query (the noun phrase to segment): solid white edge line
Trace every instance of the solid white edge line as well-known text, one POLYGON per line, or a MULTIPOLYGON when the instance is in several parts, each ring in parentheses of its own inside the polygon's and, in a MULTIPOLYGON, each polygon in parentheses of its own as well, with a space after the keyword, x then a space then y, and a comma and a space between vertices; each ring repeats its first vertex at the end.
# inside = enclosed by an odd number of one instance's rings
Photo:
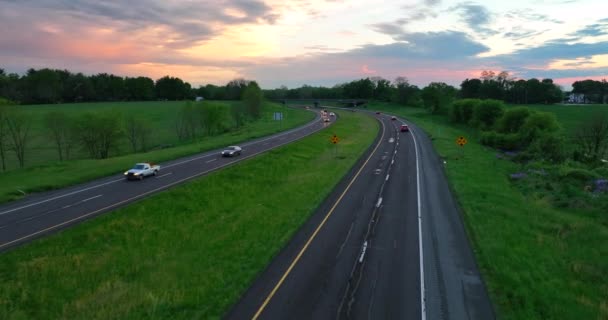
MULTIPOLYGON (((51 198, 41 201, 33 203, 23 206, 0 212, 0 215, 16 211, 51 201, 96 188, 109 184, 123 180, 125 178, 121 178, 97 185, 89 187, 84 189, 78 190, 62 195, 51 198)), ((244 146, 248 145, 255 144, 288 134, 311 127, 318 123, 314 119, 312 122, 302 127, 292 129, 277 135, 274 135, 262 140, 241 144, 244 146)), ((166 168, 175 166, 194 161, 215 155, 217 153, 213 151, 213 154, 207 154, 199 157, 193 158, 176 163, 165 165, 163 165, 163 168, 166 168)))
POLYGON ((424 281, 424 257, 423 253, 422 232, 422 217, 421 204, 420 181, 419 154, 416 139, 412 130, 411 135, 414 142, 416 159, 416 168, 417 190, 418 223, 419 249, 420 273, 420 292, 421 314, 421 319, 426 320, 425 290, 424 281))

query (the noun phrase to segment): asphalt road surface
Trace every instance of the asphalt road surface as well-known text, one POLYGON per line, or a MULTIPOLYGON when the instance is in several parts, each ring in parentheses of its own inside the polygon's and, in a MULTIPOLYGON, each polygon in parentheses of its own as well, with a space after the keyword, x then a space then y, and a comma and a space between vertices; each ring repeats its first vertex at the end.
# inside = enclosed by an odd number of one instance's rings
POLYGON ((479 274, 457 207, 445 178, 443 163, 436 154, 428 137, 414 125, 408 122, 412 132, 398 132, 403 120, 390 120, 390 116, 376 115, 382 126, 375 143, 310 219, 271 263, 226 315, 227 319, 494 319, 494 313, 484 285, 479 274))
POLYGON ((19 200, 0 206, 0 252, 4 250, 60 230, 82 221, 125 205, 189 180, 200 176, 302 138, 323 129, 332 124, 323 122, 318 114, 313 121, 301 127, 244 143, 240 144, 243 149, 241 156, 230 158, 221 158, 219 149, 161 164, 161 170, 157 176, 148 177, 141 181, 126 181, 122 173, 87 183, 59 190, 31 195, 19 200))

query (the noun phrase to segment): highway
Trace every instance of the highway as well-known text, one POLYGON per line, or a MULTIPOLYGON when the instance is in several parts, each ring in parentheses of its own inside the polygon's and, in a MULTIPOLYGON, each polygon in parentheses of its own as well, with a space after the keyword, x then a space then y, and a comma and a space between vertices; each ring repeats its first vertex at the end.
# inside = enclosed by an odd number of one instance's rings
POLYGON ((384 115, 376 115, 382 128, 374 144, 283 250, 275 258, 224 317, 232 319, 494 319, 494 313, 462 223, 458 207, 451 194, 443 169, 443 163, 436 154, 429 138, 414 124, 384 115), (408 123, 411 132, 398 132, 401 123, 408 123))
POLYGON ((316 118, 304 126, 266 137, 239 144, 243 149, 241 157, 222 158, 218 149, 161 164, 161 170, 159 174, 140 181, 127 181, 121 172, 105 178, 63 189, 31 195, 17 201, 11 202, 0 206, 0 252, 26 242, 49 234, 138 200, 171 187, 270 150, 297 140, 323 129, 332 124, 323 122, 318 114, 316 118))

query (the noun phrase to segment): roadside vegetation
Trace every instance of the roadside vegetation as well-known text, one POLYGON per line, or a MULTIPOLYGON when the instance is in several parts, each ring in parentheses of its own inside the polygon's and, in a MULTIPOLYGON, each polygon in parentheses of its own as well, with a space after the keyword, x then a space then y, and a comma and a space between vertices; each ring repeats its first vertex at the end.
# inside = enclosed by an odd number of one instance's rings
POLYGON ((376 120, 360 114, 344 112, 332 127, 292 144, 277 149, 89 221, 75 227, 4 253, 0 262, 0 319, 67 318, 133 318, 166 319, 218 318, 223 315, 320 204, 373 141, 379 129, 376 120), (334 133, 341 138, 337 155, 328 138, 334 133))
MULTIPOLYGON (((461 100, 446 105, 442 112, 434 114, 429 110, 384 103, 372 103, 367 107, 400 115, 422 127, 431 137, 438 153, 446 162, 446 172, 463 211, 465 224, 473 244, 476 256, 499 316, 503 319, 599 319, 608 318, 608 284, 604 279, 608 264, 608 191, 595 182, 601 177, 607 177, 606 165, 591 159, 576 161, 571 158, 580 145, 575 139, 567 139, 553 114, 542 113, 531 108, 505 108, 500 101, 461 100), (455 142, 460 135, 468 138, 468 143, 462 149, 455 142)), ((579 113, 580 122, 571 122, 577 128, 588 127, 594 119, 599 119, 595 107, 587 109, 572 105, 579 113)))
POLYGON ((54 189, 123 171, 134 163, 144 161, 161 162, 274 133, 301 125, 313 119, 314 115, 310 112, 288 108, 259 100, 253 96, 252 101, 216 102, 135 102, 68 104, 25 106, 0 106, 0 133, 6 133, 0 141, 1 164, 6 171, 0 173, 0 202, 16 199, 27 193, 54 189), (21 124, 20 131, 28 133, 19 140, 13 140, 8 126, 11 122, 21 124), (281 112, 285 115, 282 121, 273 120, 273 112, 281 112))

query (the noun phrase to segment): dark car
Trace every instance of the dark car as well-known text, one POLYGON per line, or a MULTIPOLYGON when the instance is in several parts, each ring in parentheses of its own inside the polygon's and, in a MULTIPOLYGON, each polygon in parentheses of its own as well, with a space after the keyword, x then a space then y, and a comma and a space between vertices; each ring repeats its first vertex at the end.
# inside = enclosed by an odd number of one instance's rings
POLYGON ((408 125, 403 124, 402 126, 401 124, 400 131, 403 132, 408 132, 409 130, 409 129, 408 125))
POLYGON ((376 113, 377 115, 381 114, 381 112, 377 111, 376 113))
POLYGON ((392 115, 391 120, 397 120, 397 119, 394 115, 393 117, 392 115))
POLYGON ((237 146, 230 146, 221 152, 222 157, 223 156, 226 157, 231 157, 240 155, 242 150, 241 147, 237 146))

